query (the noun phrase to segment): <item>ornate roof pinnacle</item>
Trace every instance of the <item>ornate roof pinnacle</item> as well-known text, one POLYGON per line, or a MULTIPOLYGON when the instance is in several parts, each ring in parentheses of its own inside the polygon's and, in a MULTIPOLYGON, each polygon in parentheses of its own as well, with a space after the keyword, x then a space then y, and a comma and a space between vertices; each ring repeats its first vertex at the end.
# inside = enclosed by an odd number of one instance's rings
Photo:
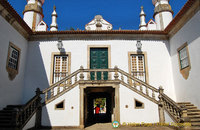
POLYGON ((140 16, 145 15, 146 17, 146 14, 145 14, 143 9, 145 8, 142 6, 141 7, 141 11, 140 16))

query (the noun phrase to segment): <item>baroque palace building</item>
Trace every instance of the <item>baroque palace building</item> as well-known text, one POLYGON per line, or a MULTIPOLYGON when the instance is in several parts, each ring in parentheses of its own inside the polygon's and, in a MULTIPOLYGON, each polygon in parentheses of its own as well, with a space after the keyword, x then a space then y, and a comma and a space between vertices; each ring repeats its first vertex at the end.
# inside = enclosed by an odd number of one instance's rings
POLYGON ((153 0, 152 2, 155 7, 153 18, 146 24, 144 8, 141 7, 139 30, 113 30, 113 25, 107 21, 100 15, 96 15, 92 21, 85 25, 85 30, 58 31, 57 15, 55 6, 52 15, 52 22, 48 31, 48 26, 43 19, 44 16, 42 7, 45 1, 43 0, 28 0, 23 13, 24 17, 22 19, 19 15, 6 0, 1 0, 0 3, 0 73, 0 128, 13 128, 24 129, 44 127, 48 128, 77 127, 83 128, 100 121, 107 122, 118 121, 120 124, 129 122, 142 123, 170 122, 181 123, 191 123, 193 129, 200 129, 200 95, 199 97, 200 88, 199 84, 200 78, 199 72, 200 56, 200 0, 189 0, 173 19, 173 11, 168 0, 153 0), (103 99, 105 104, 100 106, 103 111, 98 118, 94 111, 97 99, 103 99))

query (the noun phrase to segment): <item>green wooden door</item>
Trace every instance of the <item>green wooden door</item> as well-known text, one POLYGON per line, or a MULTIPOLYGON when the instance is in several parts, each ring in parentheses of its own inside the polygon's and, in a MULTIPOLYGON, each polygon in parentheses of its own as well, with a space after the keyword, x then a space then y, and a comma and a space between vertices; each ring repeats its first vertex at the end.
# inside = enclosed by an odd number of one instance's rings
MULTIPOLYGON (((108 69, 108 49, 106 48, 91 48, 90 51, 90 69, 108 69)), ((104 80, 107 80, 108 78, 108 72, 104 72, 104 80)), ((101 80, 101 72, 98 72, 97 75, 97 80, 101 80)), ((95 76, 94 72, 91 72, 91 80, 94 80, 95 79, 94 75, 95 76)))

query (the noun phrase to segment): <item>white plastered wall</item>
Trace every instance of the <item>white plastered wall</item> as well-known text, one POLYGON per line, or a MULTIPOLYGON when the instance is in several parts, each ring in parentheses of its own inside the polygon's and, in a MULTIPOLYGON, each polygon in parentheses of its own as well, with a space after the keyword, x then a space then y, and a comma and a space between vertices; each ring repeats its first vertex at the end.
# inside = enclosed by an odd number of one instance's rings
POLYGON ((172 13, 168 11, 164 11, 164 12, 159 13, 155 15, 155 21, 157 25, 157 30, 161 30, 161 20, 163 22, 163 27, 166 28, 170 22, 171 22, 173 18, 172 13), (162 18, 163 20, 160 19, 162 18))
POLYGON ((79 126, 80 124, 80 95, 79 86, 76 86, 76 87, 66 93, 53 101, 46 105, 42 108, 42 126, 79 126), (55 105, 63 101, 64 99, 64 110, 55 110, 55 105))
POLYGON ((30 12, 26 12, 24 15, 24 19, 23 17, 24 20, 31 29, 33 24, 33 19, 34 11, 28 11, 30 12))
POLYGON ((173 17, 171 12, 162 12, 163 21, 164 25, 164 28, 166 28, 171 21, 172 21, 173 17))
POLYGON ((0 33, 0 46, 1 44, 0 51, 0 60, 1 58, 0 67, 0 109, 1 109, 7 105, 12 105, 21 104, 22 102, 21 103, 23 92, 24 81, 25 63, 27 51, 27 40, 20 34, 1 16, 0 17, 0 28, 1 26, 0 33), (7 70, 6 69, 6 65, 8 52, 9 42, 11 42, 15 45, 21 49, 19 64, 19 72, 16 76, 12 81, 9 79, 7 70))
POLYGON ((181 102, 185 101, 189 101, 193 103, 200 108, 200 95, 199 97, 200 87, 199 83, 200 77, 199 73, 200 71, 199 67, 200 61, 200 57, 199 59, 200 51, 200 25, 199 27, 200 19, 200 11, 198 11, 193 18, 192 18, 171 38, 170 39, 170 49, 174 78, 175 90, 177 98, 177 101, 181 102), (191 70, 190 70, 188 79, 184 79, 181 73, 180 72, 178 56, 177 49, 181 46, 187 42, 188 44, 189 54, 190 56, 191 70))
POLYGON ((121 124, 126 123, 143 123, 141 122, 148 123, 154 123, 159 122, 158 105, 145 98, 142 96, 127 88, 122 85, 120 85, 120 120, 121 124), (142 109, 135 109, 135 99, 140 101, 140 102, 144 103, 144 108, 142 109), (126 108, 126 106, 127 104, 128 108, 126 108))
POLYGON ((154 23, 155 24, 150 24, 150 22, 147 26, 147 30, 156 30, 156 24, 154 23))
MULTIPOLYGON (((59 52, 56 45, 57 44, 57 40, 53 41, 39 41, 29 42, 27 61, 25 85, 24 98, 24 103, 33 96, 35 91, 38 86, 42 90, 48 87, 50 82, 51 64, 51 58, 52 52, 59 52)), ((96 45, 100 46, 109 45, 111 46, 111 69, 116 65, 121 69, 129 73, 128 64, 128 52, 132 51, 136 51, 136 40, 86 40, 63 40, 63 47, 66 52, 71 52, 71 73, 79 69, 82 64, 84 68, 88 68, 87 67, 88 54, 87 53, 88 45, 96 45)), ((166 94, 175 100, 176 99, 174 89, 171 64, 171 59, 169 53, 169 45, 167 41, 146 40, 142 42, 142 50, 147 52, 147 61, 149 76, 149 84, 157 88, 161 85, 166 90, 164 90, 166 94)))

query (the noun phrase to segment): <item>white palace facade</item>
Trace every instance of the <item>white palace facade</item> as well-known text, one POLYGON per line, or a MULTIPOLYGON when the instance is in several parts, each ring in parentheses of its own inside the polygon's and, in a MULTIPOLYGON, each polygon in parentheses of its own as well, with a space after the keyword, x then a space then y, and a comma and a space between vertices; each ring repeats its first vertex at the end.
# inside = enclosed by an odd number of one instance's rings
POLYGON ((44 15, 42 9, 44 0, 27 0, 27 4, 23 13, 24 17, 20 17, 7 0, 0 0, 0 66, 0 128, 16 128, 23 129, 45 127, 49 128, 60 127, 77 127, 84 128, 99 121, 94 113, 94 100, 98 98, 106 98, 106 113, 100 117, 105 122, 109 122, 118 121, 120 124, 130 122, 140 123, 175 122, 179 123, 190 122, 194 128, 200 128, 200 93, 200 71, 199 67, 200 63, 200 0, 189 0, 174 18, 172 9, 169 0, 152 0, 155 7, 153 19, 146 23, 144 9, 141 7, 139 30, 113 30, 113 25, 107 21, 100 15, 96 15, 92 21, 85 25, 85 30, 78 30, 58 31, 56 7, 55 6, 52 15, 52 22, 49 31, 47 25, 43 19, 44 15))

